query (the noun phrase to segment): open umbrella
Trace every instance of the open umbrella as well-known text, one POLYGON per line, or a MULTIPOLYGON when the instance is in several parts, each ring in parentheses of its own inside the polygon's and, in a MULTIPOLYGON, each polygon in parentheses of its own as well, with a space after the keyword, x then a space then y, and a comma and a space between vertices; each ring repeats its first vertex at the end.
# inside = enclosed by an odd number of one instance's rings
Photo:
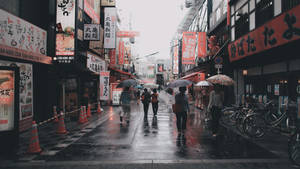
POLYGON ((217 84, 227 86, 233 85, 235 83, 233 79, 226 75, 220 74, 212 76, 207 79, 206 80, 214 84, 217 84))
POLYGON ((153 83, 147 83, 143 85, 145 86, 143 87, 148 88, 158 88, 158 85, 153 83))
POLYGON ((132 86, 133 87, 137 85, 138 84, 136 80, 132 79, 128 79, 126 80, 125 80, 121 82, 117 85, 117 88, 127 87, 131 87, 132 86))
POLYGON ((176 80, 174 81, 169 83, 167 87, 169 88, 184 87, 189 85, 192 84, 192 81, 188 80, 176 80))
POLYGON ((143 86, 139 85, 138 85, 134 87, 138 89, 143 89, 143 86))
POLYGON ((194 86, 202 86, 200 87, 205 86, 211 86, 213 85, 209 82, 204 80, 199 82, 194 86))

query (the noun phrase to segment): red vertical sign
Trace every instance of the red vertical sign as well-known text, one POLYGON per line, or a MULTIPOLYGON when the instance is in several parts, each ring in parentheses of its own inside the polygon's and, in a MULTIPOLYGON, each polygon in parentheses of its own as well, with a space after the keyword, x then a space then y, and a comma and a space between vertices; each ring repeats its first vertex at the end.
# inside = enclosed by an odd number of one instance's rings
POLYGON ((182 49, 182 64, 195 64, 195 55, 196 37, 196 32, 183 32, 182 49))
POLYGON ((115 65, 116 63, 116 51, 117 50, 114 49, 110 50, 110 54, 109 52, 110 58, 110 65, 115 65))
POLYGON ((206 32, 198 32, 198 58, 200 58, 205 57, 207 52, 206 41, 206 32))
POLYGON ((124 64, 124 41, 120 40, 119 43, 119 56, 118 54, 119 58, 118 56, 118 62, 120 65, 124 64))

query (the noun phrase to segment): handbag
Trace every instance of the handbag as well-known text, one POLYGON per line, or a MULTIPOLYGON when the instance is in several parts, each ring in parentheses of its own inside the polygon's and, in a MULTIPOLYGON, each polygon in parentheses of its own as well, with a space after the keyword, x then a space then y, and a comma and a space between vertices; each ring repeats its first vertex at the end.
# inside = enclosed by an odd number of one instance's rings
POLYGON ((178 113, 182 111, 182 106, 179 104, 173 104, 172 107, 172 109, 174 113, 178 113))

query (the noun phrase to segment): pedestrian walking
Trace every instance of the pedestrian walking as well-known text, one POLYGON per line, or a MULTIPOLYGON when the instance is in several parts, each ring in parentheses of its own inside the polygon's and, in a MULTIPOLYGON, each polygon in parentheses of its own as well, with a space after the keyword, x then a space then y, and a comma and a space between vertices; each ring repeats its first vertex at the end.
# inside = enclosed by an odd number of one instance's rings
POLYGON ((140 98, 141 96, 139 88, 136 93, 137 103, 138 104, 140 104, 140 98))
POLYGON ((220 85, 216 84, 214 87, 214 89, 210 92, 209 99, 208 110, 211 114, 212 120, 212 132, 213 136, 216 136, 219 128, 219 120, 221 116, 221 109, 223 108, 224 98, 224 94, 222 90, 220 85))
POLYGON ((176 121, 178 133, 178 137, 184 136, 186 128, 187 117, 187 113, 190 111, 188 102, 188 98, 186 94, 185 93, 187 89, 186 87, 179 87, 179 93, 175 95, 175 104, 178 105, 179 105, 180 109, 177 113, 176 111, 176 121))
POLYGON ((125 117, 127 122, 128 123, 129 123, 130 115, 131 108, 130 110, 131 95, 129 89, 129 87, 125 87, 122 92, 120 98, 120 103, 122 107, 122 111, 120 113, 120 123, 124 122, 123 121, 123 117, 125 117))
POLYGON ((156 89, 153 89, 153 93, 151 95, 151 102, 154 116, 157 116, 158 106, 158 94, 156 89))
POLYGON ((142 101, 144 109, 144 120, 147 120, 148 111, 150 102, 151 102, 151 96, 147 89, 145 87, 144 91, 141 96, 142 101))

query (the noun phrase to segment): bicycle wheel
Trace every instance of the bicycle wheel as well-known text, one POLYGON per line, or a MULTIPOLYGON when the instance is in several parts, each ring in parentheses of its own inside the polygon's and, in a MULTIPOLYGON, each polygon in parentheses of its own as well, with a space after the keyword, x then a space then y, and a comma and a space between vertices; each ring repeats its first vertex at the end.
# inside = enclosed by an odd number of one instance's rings
POLYGON ((254 114, 245 118, 243 122, 243 130, 246 135, 252 138, 260 138, 265 135, 264 129, 265 127, 265 123, 261 116, 254 114))
POLYGON ((300 135, 299 133, 295 133, 290 139, 288 143, 288 145, 289 157, 293 164, 294 163, 296 165, 300 166, 300 135))
POLYGON ((235 123, 235 119, 234 115, 235 117, 235 112, 229 112, 228 114, 224 114, 222 118, 221 119, 224 124, 229 124, 227 125, 233 126, 235 123))

